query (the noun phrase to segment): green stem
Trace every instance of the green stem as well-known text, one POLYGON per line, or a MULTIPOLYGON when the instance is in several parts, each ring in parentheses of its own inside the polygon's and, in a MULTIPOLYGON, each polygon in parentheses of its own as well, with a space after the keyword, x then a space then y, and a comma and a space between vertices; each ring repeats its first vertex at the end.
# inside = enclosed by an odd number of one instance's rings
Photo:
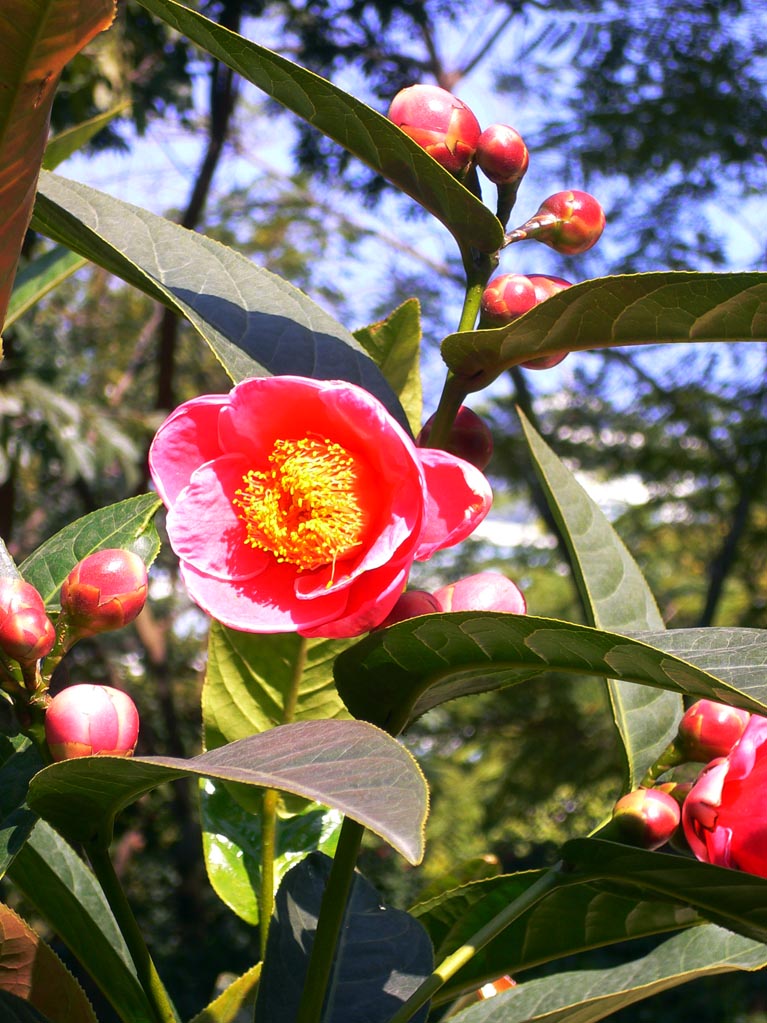
MULTIPOLYGON (((264 789, 262 799, 261 828, 262 832, 261 851, 261 869, 259 895, 259 917, 260 925, 259 934, 261 958, 265 959, 269 925, 274 909, 275 887, 275 865, 277 834, 277 813, 279 802, 279 793, 273 789, 264 789)), ((282 713, 279 724, 289 724, 295 719, 296 709, 307 656, 308 641, 302 638, 296 657, 289 687, 285 695, 282 713)))
POLYGON ((346 911, 347 902, 354 878, 354 872, 364 829, 358 822, 345 817, 341 830, 338 843, 322 901, 296 1023, 320 1023, 324 999, 331 975, 338 941, 346 911))
POLYGON ((390 1019, 388 1023, 407 1023, 416 1012, 432 998, 434 994, 483 948, 506 928, 559 884, 564 870, 564 864, 560 862, 538 878, 524 893, 508 905, 483 927, 473 935, 471 939, 442 961, 434 971, 419 987, 390 1019))
POLYGON ((100 843, 94 843, 87 847, 88 858, 127 945, 135 966, 138 979, 146 995, 153 1013, 152 1023, 179 1023, 179 1018, 161 981, 127 899, 117 877, 107 849, 100 843))

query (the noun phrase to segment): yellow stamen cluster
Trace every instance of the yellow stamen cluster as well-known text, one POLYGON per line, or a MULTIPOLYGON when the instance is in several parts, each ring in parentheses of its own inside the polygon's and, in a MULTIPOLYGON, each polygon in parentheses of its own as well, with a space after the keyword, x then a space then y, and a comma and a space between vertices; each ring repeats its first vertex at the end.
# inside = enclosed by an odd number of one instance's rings
POLYGON ((299 440, 277 439, 268 460, 269 468, 265 470, 250 470, 243 478, 243 488, 237 491, 233 502, 246 526, 246 543, 256 548, 271 552, 278 561, 293 564, 301 571, 316 569, 347 557, 361 544, 367 519, 358 497, 359 481, 355 459, 340 445, 326 439, 304 438, 299 440))

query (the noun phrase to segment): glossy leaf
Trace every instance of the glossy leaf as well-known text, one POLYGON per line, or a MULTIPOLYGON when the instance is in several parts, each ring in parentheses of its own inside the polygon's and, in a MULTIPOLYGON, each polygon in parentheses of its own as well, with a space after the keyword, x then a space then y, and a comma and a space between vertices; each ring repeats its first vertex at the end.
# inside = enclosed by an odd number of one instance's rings
POLYGON ((761 943, 750 941, 721 928, 708 925, 695 928, 670 938, 644 957, 610 969, 591 969, 580 971, 563 971, 549 977, 529 981, 469 1008, 453 1017, 461 1023, 527 1023, 534 1020, 538 1023, 593 1023, 650 996, 704 976, 712 976, 739 970, 755 971, 767 965, 767 948, 761 943))
POLYGON ((81 987, 61 961, 33 930, 15 912, 0 904, 0 989, 26 1001, 54 1023, 97 1023, 93 1010, 81 987))
POLYGON ((414 618, 374 633, 338 656, 335 669, 336 684, 347 707, 354 716, 396 731, 428 710, 454 698, 492 690, 530 680, 543 674, 612 677, 685 695, 710 698, 765 714, 767 703, 767 679, 745 689, 731 685, 682 659, 627 637, 557 620, 500 613, 462 612, 414 618))
POLYGON ((234 250, 147 211, 80 184, 42 172, 32 225, 51 239, 80 253, 180 314, 186 316, 234 381, 253 376, 293 374, 320 379, 343 379, 360 385, 377 396, 405 426, 405 415, 387 382, 350 333, 293 285, 256 265, 234 250))
POLYGON ((583 282, 554 295, 506 327, 448 335, 441 345, 445 363, 476 390, 483 388, 505 370, 528 359, 563 351, 677 342, 763 341, 767 339, 767 272, 722 273, 674 271, 608 277, 583 282))
POLYGON ((143 1023, 152 1018, 152 1010, 137 978, 130 955, 100 887, 80 857, 51 827, 39 820, 33 831, 9 868, 8 876, 26 899, 49 924, 75 956, 119 1013, 124 1023, 143 1023))
POLYGON ((56 606, 61 584, 75 564, 93 551, 106 548, 119 547, 135 551, 149 566, 159 550, 159 539, 152 519, 162 503, 154 493, 125 500, 90 513, 67 526, 35 550, 20 566, 21 573, 25 579, 37 588, 47 606, 56 606))
POLYGON ((191 1023, 240 1023, 248 1010, 252 1010, 256 997, 262 964, 258 963, 245 973, 233 980, 225 990, 204 1009, 189 1022, 191 1023))
POLYGON ((413 298, 406 301, 391 313, 387 318, 354 332, 355 337, 377 364, 399 398, 407 417, 412 433, 417 434, 421 428, 423 408, 420 367, 420 346, 422 337, 419 301, 413 298))
POLYGON ((445 225, 462 245, 490 253, 498 251, 503 239, 503 228, 493 213, 387 118, 314 73, 224 28, 174 0, 140 0, 142 5, 327 136, 335 141, 417 201, 445 225))
POLYGON ((73 842, 106 844, 110 840, 114 816, 119 810, 164 782, 187 776, 209 777, 286 791, 333 807, 367 827, 398 850, 412 864, 420 861, 423 850, 423 830, 427 809, 427 787, 416 762, 400 744, 381 731, 360 721, 297 721, 185 760, 171 757, 131 758, 92 757, 70 760, 51 765, 35 776, 29 787, 28 804, 73 842))
MULTIPOLYGON (((589 625, 624 633, 647 629, 662 630, 664 623, 653 596, 637 564, 599 507, 520 412, 523 429, 537 474, 549 505, 569 548, 575 581, 580 591, 589 625)), ((616 724, 625 750, 629 789, 634 788, 674 737, 683 712, 682 700, 678 693, 656 690, 623 681, 609 679, 607 683, 616 724)))
POLYGON ((5 324, 6 330, 47 294, 88 262, 82 257, 61 246, 57 246, 26 265, 18 272, 10 299, 5 324))
POLYGON ((565 844, 561 853, 572 871, 567 875, 573 880, 597 881, 614 891, 641 892, 643 896, 682 901, 696 910, 702 917, 751 939, 767 943, 767 879, 683 857, 660 852, 651 852, 597 839, 578 839, 565 844))
POLYGON ((765 680, 767 676, 767 633, 762 629, 748 628, 709 627, 673 630, 642 632, 636 634, 637 639, 694 663, 701 668, 715 674, 743 692, 753 695, 761 701, 765 701, 765 680))
POLYGON ((29 781, 44 766, 36 747, 23 735, 0 735, 0 877, 4 876, 13 860, 25 843, 37 821, 37 816, 26 806, 26 797, 29 781))
MULTIPOLYGON (((675 931, 701 923, 701 917, 680 899, 658 900, 649 895, 602 891, 597 885, 583 883, 555 889, 483 948, 439 991, 438 1001, 444 1002, 477 989, 481 984, 507 973, 517 976, 523 971, 565 956, 627 940, 675 931)), ((529 871, 470 883, 414 907, 411 912, 424 925, 434 945, 436 961, 440 961, 466 943, 508 905, 525 893, 544 871, 529 871)))
MULTIPOLYGON (((415 919, 403 911, 383 906, 377 892, 361 875, 355 874, 334 966, 334 972, 322 1018, 324 1023, 344 1023, 363 1019, 368 1023, 386 1023, 396 1010, 430 973, 433 967, 431 946, 424 930, 415 919)), ((279 1023, 293 1023, 296 1017, 314 937, 320 904, 330 869, 330 860, 320 854, 313 854, 289 872, 277 894, 275 913, 270 924, 267 948, 256 1006, 256 1019, 279 1023)), ((415 1023, 422 1023, 427 1013, 426 1007, 412 1017, 415 1023)))
POLYGON ((4 320, 21 246, 31 215, 36 183, 47 139, 51 106, 59 76, 65 64, 95 36, 111 24, 115 11, 114 0, 45 0, 32 4, 17 0, 5 0, 0 18, 0 221, 3 225, 3 244, 0 248, 0 327, 4 320))

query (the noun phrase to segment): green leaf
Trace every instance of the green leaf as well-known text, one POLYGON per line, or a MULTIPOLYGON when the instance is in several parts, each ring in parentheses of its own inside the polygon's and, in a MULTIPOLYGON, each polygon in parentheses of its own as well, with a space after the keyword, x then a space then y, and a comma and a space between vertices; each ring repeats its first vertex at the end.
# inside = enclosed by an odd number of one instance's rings
POLYGON ((108 548, 123 548, 135 551, 149 566, 159 550, 159 539, 152 519, 162 504, 156 494, 148 494, 125 500, 90 513, 67 526, 44 543, 20 565, 22 576, 38 589, 47 607, 56 606, 61 584, 71 569, 83 558, 96 550, 108 548))
MULTIPOLYGON (((701 923, 701 917, 681 900, 660 901, 652 896, 626 892, 607 892, 594 885, 583 883, 555 889, 477 953, 439 992, 439 1002, 445 1002, 477 989, 484 983, 508 973, 516 977, 522 971, 573 954, 627 940, 670 932, 701 923)), ((522 896, 545 871, 530 871, 475 882, 415 906, 411 911, 427 930, 434 946, 435 958, 440 961, 471 940, 475 934, 508 905, 522 896)))
POLYGON ((27 1002, 53 1023, 97 1023, 93 1010, 81 987, 61 961, 33 930, 14 912, 0 904, 0 989, 27 1002))
POLYGON ((483 612, 456 612, 448 614, 421 616, 378 631, 339 655, 335 667, 336 683, 341 696, 352 715, 397 731, 426 711, 449 700, 524 682, 547 673, 613 677, 686 695, 710 698, 764 714, 767 703, 767 680, 737 688, 687 662, 631 638, 575 624, 533 616, 483 612))
MULTIPOLYGON (((421 925, 404 911, 383 906, 377 892, 361 875, 355 874, 343 928, 336 954, 333 977, 322 1017, 324 1023, 344 1023, 363 1019, 369 1023, 385 1023, 433 969, 431 945, 421 925)), ((310 856, 288 873, 277 895, 274 915, 270 924, 267 948, 256 1005, 256 1018, 274 1023, 293 1023, 296 1017, 316 928, 320 905, 330 869, 330 860, 318 853, 310 856)), ((411 1017, 416 1023, 425 1020, 428 1007, 411 1017)))
POLYGON ((204 1009, 189 1022, 192 1023, 238 1023, 242 1021, 244 1012, 248 1009, 252 1010, 256 997, 262 964, 258 963, 245 973, 233 980, 225 990, 204 1009))
MULTIPOLYGON (((329 719, 348 716, 333 683, 332 666, 336 654, 350 645, 348 640, 306 640, 294 634, 258 635, 235 631, 215 622, 210 627, 207 664, 202 701, 205 745, 208 750, 268 730, 284 722, 288 716, 295 720, 329 719)), ((261 791, 250 786, 222 785, 209 780, 200 786, 206 866, 213 889, 232 910, 252 924, 258 923, 258 908, 254 888, 258 890, 261 867, 262 806, 261 791)), ((342 818, 337 812, 292 799, 290 813, 283 808, 276 820, 275 888, 297 859, 316 849, 332 854, 342 818)))
MULTIPOLYGON (((580 591, 589 624, 624 633, 647 629, 662 630, 664 624, 653 595, 633 558, 601 510, 520 412, 520 418, 536 471, 550 507, 569 548, 575 581, 580 591)), ((629 790, 633 789, 675 736, 683 710, 681 697, 676 693, 654 690, 609 678, 607 683, 615 720, 626 755, 629 790)))
POLYGON ((750 941, 718 927, 706 926, 694 928, 668 939, 646 956, 617 967, 563 972, 541 979, 529 981, 487 1000, 470 1007, 453 1018, 461 1023, 527 1023, 534 1020, 538 1023, 593 1023, 645 998, 701 977, 717 975, 739 970, 755 971, 767 965, 767 950, 763 944, 750 941))
POLYGON ((708 627, 661 631, 639 632, 634 636, 643 642, 694 663, 699 667, 714 674, 740 690, 756 696, 760 701, 765 699, 765 679, 767 675, 767 634, 765 630, 752 628, 708 627))
POLYGON ((20 0, 5 0, 0 35, 0 221, 3 225, 3 243, 0 247, 0 326, 3 324, 23 239, 30 220, 36 183, 47 139, 51 106, 58 78, 65 64, 95 36, 111 24, 116 9, 113 0, 44 0, 33 4, 20 0))
POLYGON ((36 748, 24 735, 0 735, 0 877, 3 877, 28 838, 37 820, 37 816, 27 807, 26 798, 29 781, 44 765, 36 748))
POLYGON ((129 111, 132 105, 131 101, 125 100, 108 110, 57 134, 49 139, 46 146, 42 163, 42 167, 47 170, 52 170, 81 149, 93 138, 113 121, 129 111))
POLYGON ((237 252, 198 233, 88 187, 42 171, 32 226, 54 240, 80 253, 188 319, 234 381, 253 376, 291 374, 320 379, 343 379, 360 385, 378 397, 405 427, 405 415, 384 377, 348 331, 293 285, 256 265, 237 252))
POLYGON ((597 881, 612 891, 640 893, 645 897, 676 900, 692 907, 704 918, 751 939, 767 943, 767 879, 671 854, 641 850, 598 839, 578 839, 566 843, 562 850, 562 857, 573 870, 567 876, 573 880, 597 881))
POLYGON ((126 1023, 143 1023, 152 1018, 153 1011, 139 982, 129 953, 100 887, 91 872, 71 847, 47 824, 39 820, 28 840, 9 867, 8 876, 73 953, 126 1023))
POLYGON ((451 334, 442 343, 442 357, 451 370, 471 384, 471 390, 481 390, 506 369, 532 358, 558 352, 633 345, 679 342, 755 341, 767 339, 767 272, 722 273, 674 271, 600 278, 580 283, 549 298, 504 328, 451 334))
POLYGON ((414 436, 420 431, 423 407, 420 368, 420 346, 422 336, 419 301, 413 297, 404 302, 385 319, 354 332, 355 337, 380 368, 400 400, 414 436))
POLYGON ((24 266, 17 275, 8 308, 5 324, 6 330, 47 294, 88 262, 84 258, 61 246, 57 246, 24 266))
POLYGON ((31 808, 73 842, 108 844, 116 812, 162 783, 186 776, 200 776, 276 789, 321 802, 344 813, 379 835, 412 863, 420 862, 423 849, 423 829, 428 807, 427 789, 422 773, 412 756, 389 735, 363 722, 330 720, 298 722, 278 727, 187 760, 170 757, 133 758, 89 757, 55 763, 36 775, 30 784, 28 801, 31 808))
POLYGON ((444 224, 462 246, 488 253, 497 252, 503 241, 503 227, 489 209, 386 117, 357 100, 318 75, 228 30, 173 0, 140 0, 142 5, 327 136, 331 138, 418 202, 444 224))

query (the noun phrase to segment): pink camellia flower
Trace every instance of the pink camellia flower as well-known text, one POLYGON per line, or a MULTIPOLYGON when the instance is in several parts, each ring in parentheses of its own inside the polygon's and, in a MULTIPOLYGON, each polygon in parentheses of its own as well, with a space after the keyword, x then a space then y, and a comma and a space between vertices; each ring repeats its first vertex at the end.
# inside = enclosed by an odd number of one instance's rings
POLYGON ((191 597, 214 618, 236 629, 252 632, 298 632, 305 636, 348 637, 368 631, 383 622, 402 592, 412 563, 467 537, 490 509, 490 487, 480 470, 444 451, 416 447, 379 401, 361 387, 342 381, 319 381, 301 377, 279 376, 241 381, 229 394, 201 396, 177 408, 161 426, 150 449, 150 469, 159 493, 168 508, 167 531, 191 597))
POLYGON ((98 550, 85 557, 75 565, 62 584, 60 599, 62 610, 74 632, 81 637, 121 628, 133 621, 144 607, 148 590, 147 569, 142 559, 132 551, 116 548, 98 550))
POLYGON ((484 571, 461 579, 436 590, 433 595, 437 600, 442 611, 498 611, 520 614, 526 614, 526 601, 520 589, 503 574, 491 571, 484 571))
MULTIPOLYGON (((459 409, 444 446, 446 450, 484 471, 491 459, 494 447, 492 434, 486 423, 470 408, 462 405, 459 409)), ((432 429, 436 417, 436 413, 426 421, 416 439, 416 446, 421 447, 428 447, 432 429)))
POLYGON ((682 821, 687 840, 695 856, 702 861, 743 871, 767 878, 767 758, 767 718, 752 714, 741 738, 726 757, 713 760, 701 773, 683 804, 682 821))
POLYGON ((680 722, 678 732, 678 743, 689 760, 707 763, 716 758, 727 756, 733 747, 741 737, 750 719, 750 713, 735 707, 706 699, 702 699, 697 701, 687 709, 680 722))
POLYGON ((680 810, 678 801, 669 793, 661 789, 638 788, 626 794, 617 801, 613 810, 613 818, 625 842, 649 850, 656 850, 668 842, 675 832, 680 822, 680 810))
POLYGON ((54 628, 46 613, 43 600, 35 587, 18 577, 0 577, 0 649, 9 657, 23 664, 32 663, 46 656, 52 649, 56 639, 54 628))
POLYGON ((52 699, 45 716, 45 735, 53 759, 57 761, 91 755, 131 756, 136 746, 139 727, 139 717, 135 704, 125 692, 106 686, 94 684, 77 684, 64 689, 52 699))
POLYGON ((471 162, 482 130, 476 117, 467 105, 448 91, 437 86, 426 84, 416 84, 400 91, 391 102, 388 117, 446 169, 455 174, 462 174, 471 162))

